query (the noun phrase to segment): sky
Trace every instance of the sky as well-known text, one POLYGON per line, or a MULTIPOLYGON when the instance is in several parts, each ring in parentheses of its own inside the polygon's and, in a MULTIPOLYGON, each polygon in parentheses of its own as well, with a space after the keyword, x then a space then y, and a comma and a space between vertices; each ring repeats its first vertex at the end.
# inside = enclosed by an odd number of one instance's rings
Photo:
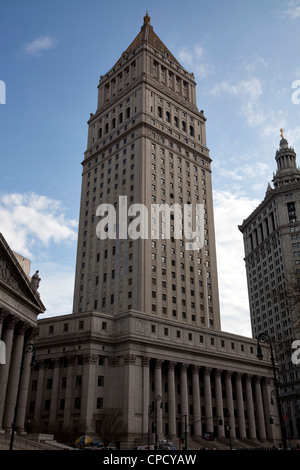
POLYGON ((187 71, 194 73, 197 84, 197 106, 206 116, 207 143, 212 161, 212 176, 222 331, 252 337, 242 235, 237 227, 264 198, 267 186, 276 170, 275 153, 279 146, 281 127, 290 145, 300 154, 300 0, 209 0, 135 0, 107 2, 102 0, 1 0, 0 11, 0 231, 12 249, 31 260, 31 275, 38 269, 41 279, 39 291, 47 310, 39 318, 71 313, 72 308, 81 184, 81 164, 86 146, 89 114, 96 112, 99 77, 108 72, 140 31, 147 10, 155 32, 187 71))

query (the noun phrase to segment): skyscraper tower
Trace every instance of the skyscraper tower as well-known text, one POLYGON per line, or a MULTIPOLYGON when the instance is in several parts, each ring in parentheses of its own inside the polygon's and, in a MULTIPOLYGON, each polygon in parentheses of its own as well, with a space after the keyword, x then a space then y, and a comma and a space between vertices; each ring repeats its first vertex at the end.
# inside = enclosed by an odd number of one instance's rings
POLYGON ((221 332, 214 227, 211 176, 211 160, 206 142, 204 113, 196 107, 196 84, 193 75, 185 70, 157 36, 146 13, 140 32, 108 73, 100 78, 97 111, 90 115, 87 148, 84 156, 73 313, 40 321, 36 348, 40 369, 33 372, 27 417, 42 432, 72 430, 81 433, 96 433, 106 413, 118 412, 127 429, 125 436, 117 439, 122 449, 132 449, 137 445, 163 438, 176 439, 184 433, 206 445, 205 436, 220 438, 213 444, 222 448, 237 439, 242 443, 248 438, 256 445, 280 439, 280 428, 276 419, 272 426, 266 418, 271 412, 268 396, 271 392, 273 372, 270 363, 256 359, 256 340, 221 332), (231 428, 227 435, 225 424, 231 428))
POLYGON ((271 337, 276 349, 279 366, 280 387, 284 410, 287 417, 287 435, 291 437, 300 436, 300 374, 299 365, 294 364, 291 360, 293 340, 300 339, 299 294, 300 264, 300 171, 296 164, 296 152, 289 146, 281 128, 281 139, 275 158, 277 165, 277 170, 273 177, 273 189, 269 183, 264 199, 254 212, 245 219, 239 229, 243 234, 247 277, 252 329, 253 337, 257 338, 259 334, 266 333, 271 337))
MULTIPOLYGON (((151 316, 219 330, 220 322, 211 179, 211 161, 206 143, 204 111, 198 111, 196 104, 196 84, 193 75, 184 70, 175 58, 154 32, 147 12, 141 31, 109 72, 100 78, 97 111, 90 116, 87 148, 83 164, 82 187, 76 277, 74 296, 74 312, 97 310, 104 312, 117 313, 135 310, 151 316), (116 227, 120 230, 119 215, 124 216, 127 227, 134 218, 126 215, 133 204, 142 204, 147 208, 146 237, 133 240, 127 233, 122 239, 118 229, 114 239, 99 240, 96 234, 98 205, 109 203, 116 208, 116 227), (203 250, 187 250, 183 230, 179 231, 181 238, 175 236, 175 215, 167 210, 175 204, 193 213, 196 204, 202 204, 204 216, 201 220, 195 213, 194 223, 199 229, 203 223, 203 250), (160 205, 161 222, 157 233, 153 233, 153 211, 160 205)), ((183 211, 179 220, 183 221, 183 211)))

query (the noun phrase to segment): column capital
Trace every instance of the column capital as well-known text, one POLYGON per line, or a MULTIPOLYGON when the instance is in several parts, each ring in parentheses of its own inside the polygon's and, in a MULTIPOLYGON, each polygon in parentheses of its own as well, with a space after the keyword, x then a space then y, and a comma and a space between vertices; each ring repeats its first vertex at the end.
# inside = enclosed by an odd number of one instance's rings
POLYGON ((198 375, 201 368, 201 366, 197 365, 193 365, 192 370, 192 372, 194 375, 198 375))
POLYGON ((221 377, 221 375, 223 371, 222 369, 214 369, 214 373, 215 377, 221 377))
POLYGON ((26 330, 30 328, 30 325, 28 323, 21 321, 19 321, 16 326, 16 334, 23 335, 25 334, 26 330))
POLYGON ((230 380, 233 374, 233 371, 227 370, 226 371, 225 375, 226 379, 229 379, 230 380))
POLYGON ((164 361, 159 359, 155 359, 154 365, 155 363, 155 368, 159 368, 157 369, 161 368, 164 362, 164 361))
POLYGON ((123 356, 124 365, 125 364, 135 364, 136 362, 136 356, 131 354, 130 354, 123 356))
POLYGON ((76 356, 68 356, 67 359, 68 366, 74 366, 76 363, 76 356))
POLYGON ((83 357, 83 361, 84 363, 95 364, 97 363, 97 356, 92 354, 85 354, 83 357))
POLYGON ((37 362, 39 370, 45 370, 47 368, 47 364, 46 364, 45 360, 41 359, 43 360, 38 360, 37 362))
POLYGON ((31 331, 28 337, 28 340, 31 341, 32 341, 38 336, 39 332, 39 328, 37 327, 31 327, 31 331))
POLYGON ((247 374, 249 373, 245 374, 245 378, 247 382, 251 382, 251 381, 253 377, 253 375, 251 374, 247 374))
POLYGON ((109 367, 115 367, 119 366, 119 358, 117 357, 109 357, 108 359, 108 363, 109 367))
POLYGON ((204 367, 204 375, 208 376, 209 375, 211 374, 212 368, 210 367, 204 367))
POLYGON ((18 317, 14 315, 10 314, 9 314, 6 325, 6 327, 10 329, 14 329, 18 322, 20 321, 18 317))
POLYGON ((3 322, 4 319, 9 315, 9 311, 8 310, 4 308, 0 308, 0 323, 3 322))
POLYGON ((142 359, 142 365, 145 367, 150 366, 151 358, 146 356, 145 355, 142 359))
POLYGON ((177 363, 175 362, 171 362, 171 360, 168 364, 168 370, 174 370, 176 366, 177 363))
POLYGON ((189 366, 189 364, 184 363, 180 363, 180 370, 184 371, 188 371, 187 370, 189 366))
POLYGON ((54 358, 53 361, 54 368, 57 368, 61 366, 61 362, 60 358, 54 358))
POLYGON ((236 372, 235 375, 235 377, 237 381, 241 381, 243 375, 244 374, 240 372, 236 372))
POLYGON ((274 381, 274 379, 270 377, 263 377, 263 381, 262 379, 263 384, 268 386, 269 385, 273 385, 274 381))

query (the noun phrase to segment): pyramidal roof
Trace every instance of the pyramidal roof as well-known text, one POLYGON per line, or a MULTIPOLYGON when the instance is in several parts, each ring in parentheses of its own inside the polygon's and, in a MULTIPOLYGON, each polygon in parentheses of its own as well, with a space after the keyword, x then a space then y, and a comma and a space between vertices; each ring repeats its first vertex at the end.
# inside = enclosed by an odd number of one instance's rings
MULTIPOLYGON (((144 42, 148 43, 149 45, 161 53, 165 55, 167 53, 169 58, 182 68, 182 66, 160 39, 154 31, 153 26, 149 23, 151 23, 151 19, 147 11, 144 19, 144 23, 139 34, 135 38, 126 50, 124 54, 128 54, 135 50, 136 48, 144 42)), ((123 58, 122 56, 115 65, 117 65, 123 58)))

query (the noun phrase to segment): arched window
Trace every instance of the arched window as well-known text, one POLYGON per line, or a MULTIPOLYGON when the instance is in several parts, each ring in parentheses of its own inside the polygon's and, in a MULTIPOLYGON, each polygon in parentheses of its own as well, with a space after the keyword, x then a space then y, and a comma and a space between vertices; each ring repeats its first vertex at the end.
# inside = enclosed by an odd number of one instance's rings
POLYGON ((114 129, 116 126, 116 120, 114 117, 112 120, 112 128, 114 129))
POLYGON ((176 115, 174 118, 174 124, 177 128, 179 126, 178 122, 178 118, 176 115))
POLYGON ((159 105, 158 110, 158 117, 160 117, 161 119, 162 115, 162 109, 159 105))
POLYGON ((130 118, 130 110, 129 106, 126 110, 126 117, 127 119, 130 118))
POLYGON ((194 127, 192 126, 190 126, 190 136, 194 137, 194 127))
POLYGON ((123 121, 123 113, 120 113, 119 116, 119 123, 121 124, 123 121))
POLYGON ((105 133, 108 133, 109 131, 109 125, 110 124, 106 123, 105 128, 105 133))
POLYGON ((186 132, 186 122, 184 121, 182 121, 182 131, 186 132))
POLYGON ((166 112, 166 116, 167 122, 171 123, 170 122, 170 112, 168 111, 166 112))

